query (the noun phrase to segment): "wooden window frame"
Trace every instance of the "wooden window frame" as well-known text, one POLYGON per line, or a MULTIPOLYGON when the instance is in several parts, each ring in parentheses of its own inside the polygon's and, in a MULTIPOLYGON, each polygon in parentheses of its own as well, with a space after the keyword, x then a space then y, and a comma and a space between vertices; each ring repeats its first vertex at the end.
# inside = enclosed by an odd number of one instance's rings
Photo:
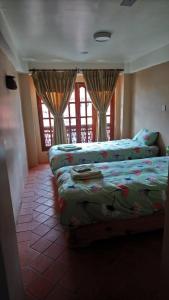
MULTIPOLYGON (((70 131, 69 132, 70 143, 72 143, 72 135, 71 130, 72 126, 71 123, 71 119, 75 118, 76 119, 76 123, 75 128, 78 130, 76 131, 77 141, 75 142, 80 143, 81 141, 81 127, 85 127, 86 129, 86 137, 87 141, 85 142, 89 142, 88 139, 88 130, 89 130, 87 122, 88 117, 92 117, 92 126, 91 124, 92 130, 92 141, 93 143, 96 139, 96 132, 97 116, 97 112, 92 104, 92 114, 91 116, 87 116, 87 103, 93 103, 89 101, 87 101, 87 90, 84 82, 76 82, 75 85, 74 92, 75 96, 74 101, 70 101, 68 104, 68 117, 63 118, 69 120, 69 126, 66 126, 66 129, 70 131), (80 90, 81 86, 85 88, 85 101, 80 101, 80 90), (85 103, 85 107, 86 113, 84 117, 80 114, 80 105, 81 103, 85 103), (75 116, 71 117, 70 107, 71 103, 75 104, 75 112, 76 112, 75 116), (85 118, 86 122, 84 123, 87 125, 81 125, 81 119, 82 119, 85 118)), ((50 113, 48 109, 48 118, 45 118, 43 116, 42 106, 43 102, 39 96, 37 94, 37 103, 39 119, 40 134, 42 151, 48 151, 51 146, 46 146, 45 139, 45 130, 48 130, 48 133, 50 137, 51 142, 53 138, 53 128, 52 123, 53 117, 51 113, 50 113), (44 127, 44 121, 43 123, 44 118, 49 120, 49 127, 44 127)), ((111 117, 110 118, 110 124, 108 124, 110 132, 110 140, 114 140, 114 126, 115 104, 115 92, 110 103, 110 114, 105 116, 111 117)))
POLYGON ((45 130, 49 130, 49 133, 51 141, 52 141, 53 137, 53 127, 51 123, 52 123, 51 121, 53 118, 50 112, 49 113, 49 109, 47 109, 48 111, 48 116, 50 117, 46 118, 43 117, 42 104, 43 103, 40 97, 37 94, 37 105, 38 109, 39 123, 40 132, 41 144, 42 151, 48 151, 51 146, 46 146, 45 139, 45 130), (48 128, 44 127, 43 119, 44 120, 47 119, 49 120, 49 126, 48 128))

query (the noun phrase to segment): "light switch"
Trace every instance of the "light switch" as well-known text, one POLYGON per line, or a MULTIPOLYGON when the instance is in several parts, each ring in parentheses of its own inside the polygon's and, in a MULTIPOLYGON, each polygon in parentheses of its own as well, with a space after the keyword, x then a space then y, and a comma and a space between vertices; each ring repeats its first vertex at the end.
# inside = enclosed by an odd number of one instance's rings
POLYGON ((161 110, 162 112, 166 111, 166 105, 164 104, 161 105, 161 110))

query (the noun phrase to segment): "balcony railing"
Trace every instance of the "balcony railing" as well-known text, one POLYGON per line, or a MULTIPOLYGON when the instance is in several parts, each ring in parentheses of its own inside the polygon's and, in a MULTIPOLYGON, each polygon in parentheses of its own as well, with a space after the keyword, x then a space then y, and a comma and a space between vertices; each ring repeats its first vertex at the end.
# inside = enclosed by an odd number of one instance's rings
MULTIPOLYGON (((93 139, 93 135, 92 126, 87 126, 87 129, 86 126, 81 126, 80 135, 80 142, 83 143, 89 143, 94 141, 93 139)), ((67 138, 68 143, 77 143, 78 141, 78 135, 77 131, 76 126, 70 126, 72 127, 66 126, 66 130, 67 138)), ((46 148, 50 148, 52 144, 53 132, 53 128, 51 133, 50 128, 44 128, 44 130, 45 144, 46 148)), ((110 140, 110 126, 111 125, 107 124, 107 132, 108 140, 110 140)))

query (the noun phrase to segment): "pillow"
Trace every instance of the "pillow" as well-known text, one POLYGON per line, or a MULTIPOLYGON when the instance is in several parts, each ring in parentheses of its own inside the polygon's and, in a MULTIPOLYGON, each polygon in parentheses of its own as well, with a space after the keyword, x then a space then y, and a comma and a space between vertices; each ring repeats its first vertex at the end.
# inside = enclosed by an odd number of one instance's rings
POLYGON ((152 131, 147 130, 149 129, 141 129, 133 138, 134 141, 139 141, 137 142, 143 143, 148 146, 150 146, 154 144, 158 137, 158 132, 152 131))
POLYGON ((142 135, 142 131, 145 129, 141 129, 133 138, 134 142, 135 140, 136 142, 140 135, 141 136, 142 135))

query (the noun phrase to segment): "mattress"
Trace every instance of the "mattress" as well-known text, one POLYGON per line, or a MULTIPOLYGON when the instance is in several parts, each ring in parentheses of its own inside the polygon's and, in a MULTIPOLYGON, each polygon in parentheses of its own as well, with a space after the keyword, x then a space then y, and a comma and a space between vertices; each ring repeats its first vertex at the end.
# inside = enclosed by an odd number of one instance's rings
POLYGON ((64 166, 84 164, 105 162, 118 161, 143 158, 148 157, 153 157, 158 155, 159 149, 157 146, 147 146, 144 144, 138 142, 131 139, 124 139, 120 140, 117 140, 105 142, 100 142, 75 144, 83 149, 78 150, 74 150, 69 152, 58 150, 58 146, 52 146, 49 150, 49 160, 52 171, 53 172, 60 168, 64 166))
POLYGON ((61 224, 67 227, 76 227, 87 224, 90 224, 103 221, 109 221, 113 219, 119 219, 136 218, 140 216, 152 215, 153 213, 164 209, 164 205, 166 197, 167 182, 168 176, 168 167, 169 157, 155 157, 153 158, 148 158, 115 162, 110 162, 98 163, 97 167, 102 173, 102 178, 97 179, 77 180, 73 180, 71 174, 71 166, 64 167, 54 172, 58 189, 58 201, 60 208, 60 218, 61 224))

